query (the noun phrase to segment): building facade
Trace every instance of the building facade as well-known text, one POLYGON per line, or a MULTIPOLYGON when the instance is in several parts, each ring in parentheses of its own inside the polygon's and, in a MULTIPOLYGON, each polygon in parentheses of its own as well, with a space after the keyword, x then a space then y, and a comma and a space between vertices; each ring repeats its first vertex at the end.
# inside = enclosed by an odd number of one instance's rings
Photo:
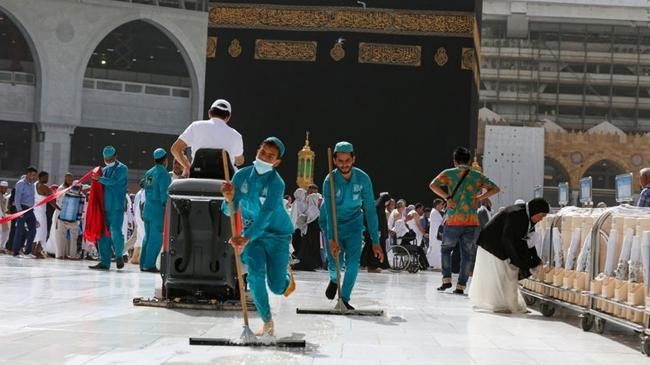
POLYGON ((482 83, 481 102, 511 123, 518 124, 550 118, 566 129, 585 130, 606 120, 627 132, 650 132, 650 48, 649 5, 646 0, 611 1, 599 0, 530 0, 526 1, 486 0, 483 8, 481 75, 482 83))
POLYGON ((481 105, 494 112, 502 119, 495 122, 516 125, 548 125, 545 144, 545 187, 556 187, 558 181, 568 181, 574 189, 580 177, 594 175, 594 188, 608 190, 604 195, 613 195, 613 179, 616 174, 627 172, 638 173, 639 168, 650 165, 650 147, 646 143, 645 133, 650 132, 650 4, 645 0, 530 0, 524 1, 502 0, 484 0, 481 48, 481 105))
POLYGON ((123 153, 118 157, 136 171, 146 169, 151 163, 151 152, 158 146, 169 147, 179 133, 192 121, 202 117, 205 76, 205 57, 207 38, 207 0, 123 0, 49 0, 45 1, 1 0, 0 5, 0 179, 16 179, 29 164, 49 172, 51 181, 60 183, 66 170, 79 174, 102 163, 101 150, 104 144, 110 143, 123 153))

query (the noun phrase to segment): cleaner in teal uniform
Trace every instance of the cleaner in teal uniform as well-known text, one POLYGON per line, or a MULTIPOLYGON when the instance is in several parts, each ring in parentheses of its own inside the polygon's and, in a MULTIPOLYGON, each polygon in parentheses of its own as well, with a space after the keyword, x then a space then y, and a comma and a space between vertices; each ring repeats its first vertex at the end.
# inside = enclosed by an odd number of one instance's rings
POLYGON ((341 268, 345 262, 345 274, 340 295, 344 305, 351 311, 355 308, 349 304, 352 290, 355 284, 359 268, 363 242, 364 222, 364 214, 366 219, 372 243, 372 251, 374 256, 383 262, 384 256, 379 241, 378 217, 376 212, 373 188, 370 177, 362 170, 353 166, 355 162, 354 146, 348 142, 343 141, 336 144, 333 156, 333 162, 336 167, 332 173, 334 180, 338 236, 339 242, 334 240, 330 188, 330 173, 323 182, 323 211, 326 215, 322 221, 326 221, 326 236, 328 244, 328 267, 330 282, 326 290, 327 299, 334 299, 338 287, 337 283, 336 266, 334 258, 338 256, 341 268))
POLYGON ((146 272, 159 272, 155 265, 158 256, 162 246, 164 211, 168 196, 168 189, 171 183, 171 178, 166 168, 168 160, 167 152, 162 148, 157 148, 153 154, 155 164, 145 175, 143 179, 145 192, 145 199, 143 215, 145 227, 145 234, 142 247, 140 262, 140 270, 146 272))
POLYGON ((105 165, 102 169, 102 176, 93 173, 92 178, 103 185, 105 223, 110 234, 108 237, 104 232, 98 242, 98 246, 100 257, 100 263, 88 268, 99 270, 109 270, 113 253, 115 253, 117 269, 121 269, 125 266, 122 255, 124 244, 124 238, 122 230, 125 208, 126 210, 126 198, 128 179, 128 169, 126 165, 117 160, 117 152, 115 148, 109 145, 103 149, 103 156, 105 165))
POLYGON ((229 215, 227 201, 232 201, 235 210, 241 209, 244 228, 240 236, 234 234, 231 240, 232 246, 240 251, 243 246, 242 261, 247 266, 248 272, 247 278, 253 300, 264 323, 263 330, 255 334, 274 336, 274 323, 272 319, 267 290, 267 283, 273 293, 287 297, 295 290, 295 282, 289 267, 289 245, 294 228, 289 216, 283 205, 285 183, 275 169, 280 163, 285 151, 285 147, 282 141, 275 137, 269 137, 263 141, 259 148, 253 165, 242 168, 233 177, 231 183, 225 183, 221 189, 225 199, 222 209, 229 215))

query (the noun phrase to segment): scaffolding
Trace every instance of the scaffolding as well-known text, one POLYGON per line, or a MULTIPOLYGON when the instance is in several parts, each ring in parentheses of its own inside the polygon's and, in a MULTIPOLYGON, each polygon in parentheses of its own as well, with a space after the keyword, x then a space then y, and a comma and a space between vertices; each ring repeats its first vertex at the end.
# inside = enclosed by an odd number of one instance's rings
POLYGON ((627 132, 650 132, 650 29, 637 25, 570 24, 531 21, 526 36, 522 38, 508 37, 506 20, 488 19, 483 21, 481 101, 512 124, 524 125, 550 117, 566 129, 585 130, 603 121, 608 121, 627 132))

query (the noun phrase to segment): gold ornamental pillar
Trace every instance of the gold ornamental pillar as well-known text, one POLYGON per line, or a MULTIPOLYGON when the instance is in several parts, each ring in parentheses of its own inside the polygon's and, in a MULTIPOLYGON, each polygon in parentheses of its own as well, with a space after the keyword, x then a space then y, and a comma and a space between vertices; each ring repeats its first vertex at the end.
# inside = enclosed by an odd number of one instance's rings
POLYGON ((482 168, 479 163, 478 161, 477 154, 477 150, 475 150, 474 158, 472 163, 471 165, 471 169, 480 172, 482 172, 482 168))
POLYGON ((305 144, 302 149, 298 153, 298 163, 297 180, 297 184, 300 188, 307 189, 309 185, 313 183, 314 162, 315 156, 315 152, 312 151, 309 144, 309 132, 306 132, 306 139, 305 144))

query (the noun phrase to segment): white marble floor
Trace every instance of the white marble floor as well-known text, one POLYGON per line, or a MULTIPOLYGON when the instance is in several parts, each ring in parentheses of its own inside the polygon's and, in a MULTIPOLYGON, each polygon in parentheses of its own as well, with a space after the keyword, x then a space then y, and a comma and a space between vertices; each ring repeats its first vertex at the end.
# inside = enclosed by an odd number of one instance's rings
MULTIPOLYGON (((619 330, 603 336, 584 332, 577 327, 578 320, 574 315, 558 313, 555 318, 545 318, 535 312, 528 315, 514 316, 479 313, 472 310, 466 297, 436 293, 441 275, 432 272, 413 274, 404 273, 361 274, 351 302, 359 308, 384 308, 387 316, 380 318, 364 318, 296 315, 296 307, 330 306, 323 293, 327 281, 325 273, 297 273, 297 291, 289 298, 271 297, 277 335, 306 339, 308 348, 298 351, 228 347, 195 347, 188 344, 188 337, 216 337, 237 338, 241 332, 241 314, 232 312, 221 313, 134 307, 130 300, 137 296, 152 296, 154 287, 160 283, 159 275, 141 273, 131 264, 125 272, 96 272, 86 269, 88 262, 17 259, 2 255, 0 261, 0 363, 15 364, 370 364, 572 364, 650 364, 650 360, 637 350, 638 340, 632 333, 619 330)), ((255 331, 261 322, 254 313, 251 325, 255 331)))

